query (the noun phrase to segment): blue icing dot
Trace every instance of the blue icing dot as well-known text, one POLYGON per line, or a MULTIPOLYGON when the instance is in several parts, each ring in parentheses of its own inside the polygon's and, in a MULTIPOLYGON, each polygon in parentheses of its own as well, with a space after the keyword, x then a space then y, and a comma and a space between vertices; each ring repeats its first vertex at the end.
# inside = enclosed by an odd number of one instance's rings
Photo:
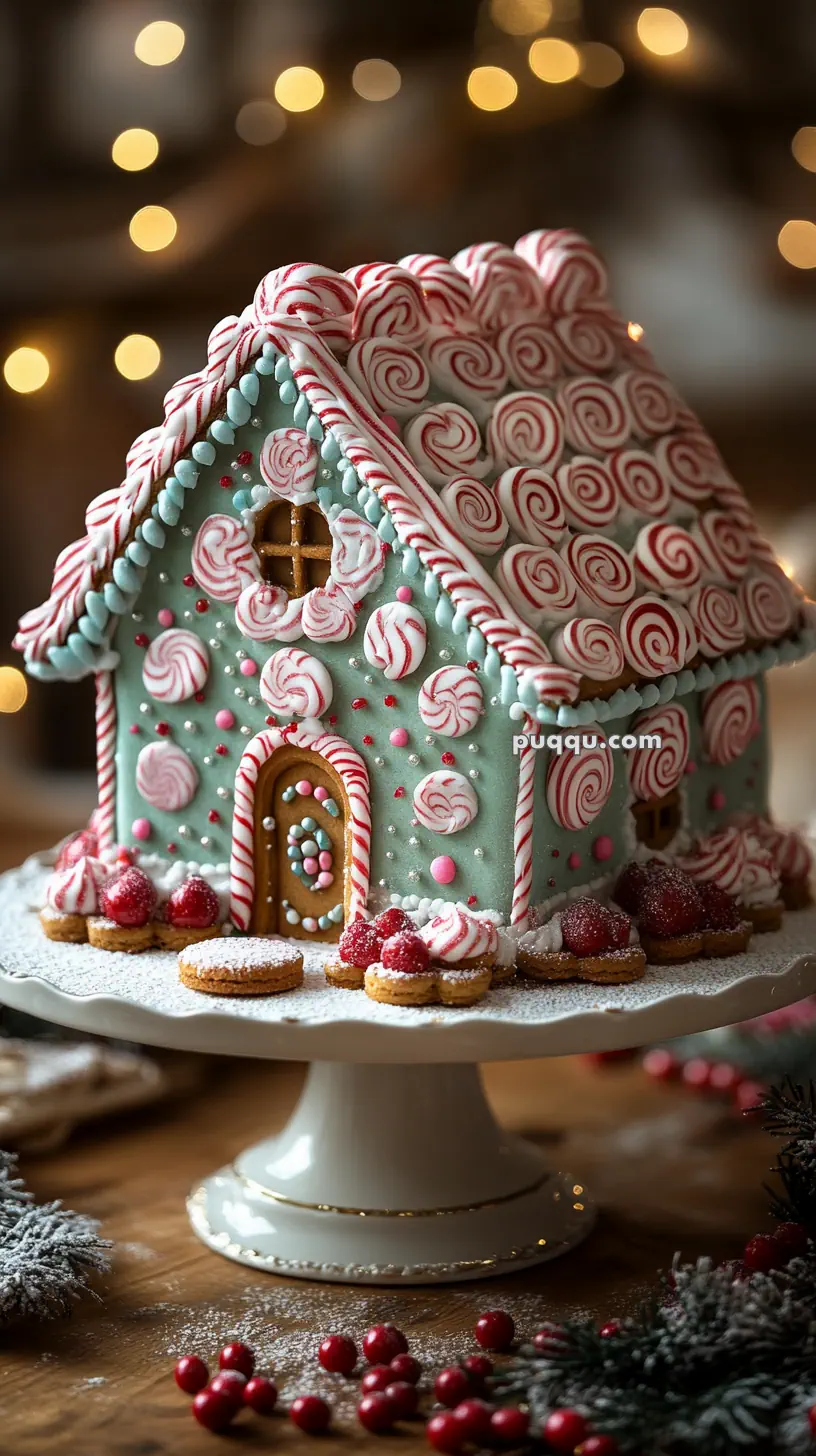
POLYGON ((333 817, 339 817, 339 807, 333 799, 329 798, 324 801, 323 806, 326 811, 333 817))
POLYGON ((315 837, 319 849, 326 850, 331 847, 331 841, 329 836, 325 830, 320 829, 315 833, 315 837))
POLYGON ((296 824, 291 827, 289 833, 293 839, 301 839, 305 832, 303 828, 300 824, 296 824))
POLYGON ((301 823, 304 830, 312 831, 316 830, 317 826, 316 822, 312 817, 308 816, 302 819, 301 823))
POLYGON ((306 839, 301 846, 302 853, 304 857, 313 857, 317 855, 318 851, 318 846, 315 840, 311 839, 306 839))
POLYGON ((234 494, 232 498, 233 504, 237 511, 242 511, 250 509, 252 505, 252 496, 251 491, 242 489, 234 494))
POLYGON ((327 915, 321 915, 318 919, 318 929, 325 930, 329 928, 330 922, 327 915))
POLYGON ((292 872, 301 877, 305 874, 302 863, 299 861, 292 861, 291 868, 292 872))
POLYGON ((300 915, 295 909, 289 909, 286 913, 285 917, 288 924, 295 925, 300 924, 300 915))
POLYGON ((287 849, 287 856, 292 860, 301 860, 301 849, 296 845, 290 845, 287 849))
POLYGON ((293 785, 283 791, 282 798, 284 802, 290 802, 296 797, 296 791, 293 785))

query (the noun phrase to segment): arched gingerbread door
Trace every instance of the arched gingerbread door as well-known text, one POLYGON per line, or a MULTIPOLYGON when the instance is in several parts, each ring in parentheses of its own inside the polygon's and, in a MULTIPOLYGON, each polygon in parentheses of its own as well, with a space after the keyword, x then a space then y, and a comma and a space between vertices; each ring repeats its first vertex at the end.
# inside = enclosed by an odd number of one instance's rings
POLYGON ((346 797, 341 778, 318 753, 289 744, 274 751, 260 769, 255 794, 255 894, 251 929, 257 934, 274 934, 315 941, 336 941, 343 930, 346 839, 346 797))

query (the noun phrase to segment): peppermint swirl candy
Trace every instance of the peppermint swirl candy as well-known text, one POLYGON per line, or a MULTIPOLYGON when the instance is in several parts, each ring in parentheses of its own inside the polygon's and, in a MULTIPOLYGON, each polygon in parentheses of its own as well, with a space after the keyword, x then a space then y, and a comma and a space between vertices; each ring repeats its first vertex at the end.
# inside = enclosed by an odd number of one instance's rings
POLYGON ((505 551, 497 566, 495 580, 524 620, 537 629, 544 621, 555 622, 568 620, 575 612, 577 604, 577 588, 575 580, 567 565, 553 548, 516 545, 505 551))
POLYGON ((485 917, 472 914, 459 905, 450 905, 424 925, 419 932, 428 949, 431 961, 455 965, 470 959, 495 953, 498 946, 498 937, 495 923, 485 917))
POLYGON ((348 373, 378 412, 401 418, 412 415, 420 409, 430 388, 430 375, 424 360, 412 347, 397 339, 376 339, 360 339, 350 350, 346 365, 348 373))
POLYGON ((384 604, 373 612, 366 625, 364 637, 364 653, 367 661, 382 672, 388 680, 398 680, 415 671, 422 662, 427 647, 427 630, 424 617, 413 605, 397 601, 384 604))
POLYGON ((714 496, 718 507, 728 513, 745 531, 749 538, 758 530, 755 515, 740 486, 724 470, 723 479, 716 484, 714 496))
POLYGON ((517 467, 504 471, 494 483, 494 489, 511 527, 523 542, 534 545, 554 545, 561 539, 566 528, 566 519, 560 494, 552 477, 542 470, 525 467, 517 467))
POLYGON ((97 914, 99 906, 99 893, 110 876, 109 868, 98 858, 90 856, 81 856, 73 864, 53 873, 47 888, 46 902, 52 909, 61 914, 86 916, 97 914))
POLYGON ((355 604, 368 594, 377 589, 383 580, 387 547, 373 526, 350 509, 344 509, 330 519, 329 526, 332 538, 331 578, 355 604))
POLYGON ((287 593, 282 587, 262 582, 252 582, 244 589, 235 605, 235 624, 243 636, 257 642, 280 641, 289 642, 297 639, 303 634, 302 617, 305 598, 290 599, 287 593))
POLYGON ((680 671, 694 655, 697 649, 696 634, 689 614, 683 607, 666 601, 656 596, 647 594, 634 600, 626 607, 620 620, 619 629, 625 656, 632 668, 644 677, 653 678, 680 671))
POLYGON ((554 327, 561 353, 570 372, 575 373, 600 373, 612 368, 617 358, 615 338, 603 313, 599 310, 594 312, 576 312, 556 319, 554 327))
POLYGON ((703 579, 719 584, 730 585, 740 581, 747 571, 750 554, 750 542, 746 532, 730 513, 720 510, 709 510, 699 517, 692 526, 692 531, 701 559, 703 579))
POLYGON ((323 663, 300 648, 287 647, 273 653, 264 666, 259 685, 260 694, 273 713, 287 718, 295 715, 305 718, 319 718, 326 712, 332 701, 333 689, 330 675, 323 663))
POLYGON ((230 603, 236 602, 245 584, 259 578, 258 560, 245 529, 238 520, 225 514, 215 514, 206 518, 196 534, 191 555, 191 568, 197 583, 215 601, 230 603))
POLYGON ((713 688, 703 695, 701 705, 701 721, 704 750, 709 761, 724 766, 740 758, 751 742, 760 733, 760 704, 758 687, 752 678, 724 683, 713 688))
POLYGON ((788 580, 781 569, 768 566, 760 571, 754 571, 740 582, 737 589, 739 602, 743 610, 748 636, 762 640, 772 640, 785 636, 792 628, 797 616, 797 610, 788 580))
POLYGON ((571 446, 579 453, 588 452, 603 455, 625 444, 630 434, 631 421, 628 409, 621 398, 610 385, 601 380, 582 376, 566 382, 558 391, 557 400, 564 418, 566 437, 571 446))
POLYGON ((656 708, 637 717, 628 730, 639 737, 652 735, 660 739, 658 747, 638 746, 628 751, 628 771, 629 781, 635 798, 642 801, 662 798, 673 791, 681 781, 688 761, 690 745, 690 732, 688 715, 685 709, 676 703, 656 708))
POLYGON ((293 427, 273 430, 266 437, 259 453, 259 470, 264 481, 278 496, 295 504, 304 504, 315 499, 314 489, 319 456, 317 444, 304 431, 293 427))
POLYGON ((487 437, 488 449, 501 466, 523 465, 536 465, 549 472, 555 468, 562 456, 564 437, 564 427, 561 414, 556 404, 544 396, 528 392, 521 391, 508 394, 498 401, 490 418, 487 437))
POLYGON ((607 745, 605 736, 595 724, 582 729, 582 737, 597 736, 597 747, 582 746, 578 753, 566 752, 552 757, 548 766, 546 778, 546 800, 552 818, 564 829, 575 832, 585 828, 600 814, 610 797, 614 774, 613 756, 607 745))
POLYGON ((452 477, 461 473, 484 476, 489 468, 489 461, 479 458, 482 444, 479 428, 473 416, 460 405, 453 403, 441 403, 430 407, 411 421, 405 430, 405 444, 429 485, 442 486, 452 477))
POLYGON ((136 766, 135 781, 137 791, 148 804, 161 811, 172 812, 187 806, 196 794, 199 782, 198 773, 195 766, 185 751, 175 743, 167 739, 147 744, 139 753, 136 766))
POLYGON ((570 537, 560 551, 580 590, 594 607, 603 611, 605 615, 620 610, 634 595, 636 587, 634 571, 629 557, 617 543, 602 536, 590 534, 579 534, 570 537))
POLYGON ((435 323, 455 324, 470 312, 472 295, 469 283, 459 270, 447 259, 438 255, 411 254, 399 260, 399 266, 407 270, 419 280, 430 316, 435 323))
POLYGON ((555 630, 549 642, 549 648, 556 662, 596 682, 609 682, 619 677, 624 669, 624 658, 622 646, 618 635, 608 623, 596 618, 583 617, 574 619, 555 630))
POLYGON ((356 629, 357 617, 354 606, 348 596, 330 577, 325 586, 312 588, 302 600, 301 622, 303 634, 312 642, 342 642, 351 637, 356 629))
POLYGON ((629 409, 634 434, 643 440, 665 434, 672 430, 677 422, 677 399, 671 387, 663 376, 655 372, 644 370, 628 370, 617 376, 615 386, 629 409))
POLYGON ((151 642, 145 654, 142 675, 145 688, 156 701, 177 703, 187 700, 203 689, 209 675, 209 656, 203 641, 192 632, 182 629, 167 629, 151 642))
POLYGON ((668 480, 673 496, 679 503, 697 505, 711 496, 723 477, 724 467, 715 446, 702 431, 688 430, 663 436, 655 444, 655 457, 668 480))
POLYGON ((428 328, 430 317, 421 284, 410 272, 391 263, 372 263, 360 265, 347 271, 345 275, 357 288, 357 299, 352 313, 351 330, 353 339, 380 337, 400 340, 411 347, 421 342, 428 328))
POLYGON ((442 770, 429 772, 417 785, 413 795, 413 814, 423 827, 440 834, 452 834, 467 828, 474 820, 478 811, 477 795, 469 780, 460 773, 442 770))
POLYGON ((473 671, 457 665, 447 665, 433 672, 421 685, 418 696, 418 711, 423 724, 434 733, 444 737, 458 738, 475 728, 483 709, 483 692, 480 682, 473 671))
POLYGON ((526 694, 528 688, 532 689, 538 701, 554 707, 573 703, 579 698, 581 687, 581 673, 560 664, 549 663, 525 669, 519 676, 519 691, 526 694))
POLYGON ((721 586, 708 584, 698 587, 689 600, 688 609, 697 635, 700 652, 707 657, 718 657, 725 653, 738 650, 744 643, 746 632, 742 609, 735 595, 721 586))
POLYGON ((596 530, 610 524, 615 519, 619 506, 619 496, 614 480, 605 464, 588 456, 576 455, 573 459, 559 467, 557 478, 566 518, 570 525, 581 530, 596 530))
POLYGON ((525 235, 515 244, 515 251, 534 268, 543 282, 547 307, 553 314, 562 315, 603 302, 608 292, 608 278, 605 266, 599 255, 585 238, 572 229, 540 230, 525 235))
POLYGON ((772 857, 775 872, 784 882, 810 879, 813 867, 813 855, 801 835, 794 830, 781 828, 757 816, 746 814, 744 827, 772 857))
POLYGON ((353 308, 356 294, 353 285, 342 275, 320 265, 308 263, 296 263, 269 272, 260 283, 255 294, 253 307, 257 321, 262 324, 282 314, 303 322, 327 341, 329 347, 333 347, 335 340, 343 337, 344 331, 339 325, 339 317, 347 314, 353 308))
POLYGON ((737 827, 727 826, 696 842, 690 853, 677 858, 677 865, 697 883, 714 883, 728 894, 737 895, 741 889, 746 865, 748 836, 737 827))
POLYGON ((536 390, 552 385, 562 372, 562 359, 555 335, 543 323, 532 320, 521 320, 509 325, 500 332, 496 340, 496 348, 504 363, 511 382, 517 390, 536 390))
POLYGON ((493 491, 479 481, 465 475, 456 477, 441 491, 441 497, 466 545, 480 555, 493 555, 504 544, 509 528, 509 524, 493 491))
POLYGON ((642 527, 637 536, 633 550, 633 561, 638 574, 648 588, 667 593, 681 601, 697 585, 701 575, 701 560, 695 541, 683 528, 668 522, 653 522, 642 527))
POLYGON ((477 335, 436 328, 430 333, 425 342, 424 354, 435 383, 444 393, 466 405, 477 416, 484 416, 489 410, 489 403, 501 395, 507 384, 507 372, 501 357, 495 348, 477 335))
POLYGON ((512 322, 540 313, 543 305, 543 291, 537 273, 516 253, 501 243, 492 242, 472 246, 457 253, 451 261, 468 278, 472 291, 471 311, 479 327, 489 334, 495 334, 512 322))
POLYGON ((668 512, 671 501, 671 494, 668 482, 654 457, 644 450, 633 448, 624 448, 612 452, 608 457, 606 463, 619 492, 622 508, 636 516, 662 518, 668 512))

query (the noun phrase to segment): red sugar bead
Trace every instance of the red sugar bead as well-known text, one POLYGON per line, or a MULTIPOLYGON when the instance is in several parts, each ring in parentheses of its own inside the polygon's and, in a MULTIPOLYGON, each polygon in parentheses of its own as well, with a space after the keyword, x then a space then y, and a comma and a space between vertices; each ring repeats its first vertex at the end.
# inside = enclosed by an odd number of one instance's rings
POLYGON ((405 788, 401 786, 394 790, 393 796, 395 799, 399 799, 404 798, 406 793, 405 788))
POLYGON ((475 660, 469 660, 465 663, 467 668, 472 671, 478 671, 479 667, 479 663, 475 660))
POLYGON ((401 1354, 394 1357, 390 1364, 389 1368, 392 1375, 392 1379, 398 1382, 407 1382, 415 1385, 419 1381, 421 1373, 421 1365, 411 1354, 401 1354))
POLYGON ((208 600, 204 598, 199 598, 195 604, 195 610, 201 614, 206 613, 209 609, 209 604, 208 600))
POLYGON ((129 732, 133 735, 138 735, 141 731, 140 724, 135 724, 130 725, 129 732))
POLYGON ((243 1402, 259 1415, 271 1415, 276 1406, 278 1397, 277 1388, 273 1382, 264 1376, 253 1376, 246 1384, 243 1391, 243 1402))
POLYGON ((702 1090, 708 1087, 711 1073, 711 1063, 705 1059, 700 1057, 690 1058, 682 1067, 681 1078, 686 1085, 698 1090, 702 1090))
MULTIPOLYGON (((365 969, 380 959, 380 955, 383 945, 383 939, 371 922, 357 921, 342 931, 338 944, 338 952, 345 963, 365 969)), ((388 1358, 400 1352, 395 1346, 388 1358)), ((379 1357, 373 1357, 370 1363, 380 1363, 379 1357)), ((386 1361, 384 1353, 381 1360, 386 1361)), ((364 1340, 363 1347, 367 1354, 364 1340)))
POLYGON ((370 1364, 388 1363, 399 1354, 407 1353, 408 1348, 407 1341, 403 1333, 391 1324, 380 1324, 369 1329, 363 1339, 363 1353, 370 1364))
POLYGON ((397 1419, 408 1419, 416 1413, 419 1398, 415 1383, 407 1381, 394 1381, 385 1388, 384 1394, 394 1405, 397 1419))
POLYGON ((732 1094, 741 1081, 741 1075, 737 1068, 727 1063, 716 1063, 711 1068, 709 1079, 709 1085, 712 1091, 723 1093, 732 1094))
POLYGON ((430 958, 428 948, 421 936, 411 931, 403 931, 388 938, 382 946, 381 959, 383 966, 388 969, 410 973, 420 973, 426 969, 430 958))
POLYGON ((167 736, 170 732, 170 724, 163 720, 156 723, 156 733, 160 736, 167 736))
POLYGON ((407 912, 399 907, 393 906, 377 915, 372 923, 377 932, 385 939, 396 935, 403 931, 413 931, 415 925, 407 912))
POLYGON ((601 1325, 598 1331, 599 1337, 604 1339, 613 1338, 619 1334, 621 1328, 620 1321, 614 1318, 601 1325))
POLYGON ((383 700, 384 704, 387 708, 394 708, 397 704, 397 699, 395 695, 391 694, 386 694, 383 700))
POLYGON ((451 766, 455 764, 456 760, 455 756, 451 751, 446 751, 441 756, 441 762, 446 766, 451 766))
POLYGON ((391 1429, 397 1417, 397 1410, 394 1402, 385 1392, 373 1392, 363 1396, 357 1407, 357 1417, 360 1424, 375 1435, 391 1429))
POLYGON ((461 1450, 466 1438, 462 1424, 457 1420, 453 1412, 448 1411, 434 1415, 427 1423, 425 1429, 426 1440, 437 1451, 447 1456, 453 1456, 461 1450))
POLYGON ((254 457, 252 452, 248 450, 243 450, 238 453, 236 458, 239 465, 246 466, 252 463, 254 457))
POLYGON ((457 1406, 468 1396, 472 1388, 470 1379, 466 1371, 457 1366, 451 1366, 440 1371, 434 1382, 434 1394, 439 1403, 451 1409, 457 1406))
POLYGON ((221 818, 220 813, 215 809, 211 809, 208 813, 208 821, 212 824, 219 823, 221 818))
POLYGON ((576 1447, 587 1438, 588 1433, 586 1420, 579 1412, 572 1409, 561 1409, 551 1412, 542 1425, 542 1435, 554 1451, 572 1453, 576 1447))
POLYGON ((243 1342, 235 1341, 228 1344, 221 1350, 218 1361, 220 1370, 234 1370, 240 1372, 247 1380, 253 1375, 255 1362, 254 1350, 243 1342))
POLYGON ((191 587, 195 586, 195 579, 192 574, 188 573, 182 579, 182 584, 186 587, 191 587))
POLYGON ((204 691, 197 691, 194 695, 194 699, 197 703, 201 703, 205 701, 205 695, 204 691))
POLYGON ((470 1443, 479 1446, 488 1445, 491 1434, 491 1419, 494 1409, 488 1403, 476 1398, 469 1398, 458 1404, 454 1411, 455 1417, 462 1427, 465 1439, 470 1443))
POLYGON ((173 854, 177 852, 178 845, 174 842, 169 842, 166 847, 166 849, 169 854, 173 854))
POLYGON ((477 1342, 485 1349, 499 1351, 506 1351, 512 1343, 515 1333, 515 1325, 511 1316, 504 1311, 492 1310, 484 1313, 478 1318, 474 1331, 477 1342))
POLYGON ((524 1440, 529 1428, 529 1415, 518 1407, 505 1407, 493 1412, 491 1419, 491 1435, 493 1440, 502 1445, 518 1445, 524 1440))
POLYGON ((474 894, 472 894, 467 897, 467 905, 472 906, 478 903, 478 897, 474 894))
POLYGON ((228 474, 224 474, 219 479, 219 484, 223 489, 227 489, 231 488, 233 484, 233 480, 232 476, 228 474))
POLYGON ((368 746, 372 746, 374 743, 374 739, 372 735, 368 734, 363 736, 362 741, 363 745, 368 746))
POLYGON ((198 1355, 187 1355, 180 1358, 174 1367, 174 1378, 178 1387, 187 1394, 193 1395, 204 1389, 208 1382, 209 1376, 207 1365, 198 1355))
POLYGON ((357 1361, 358 1355, 356 1346, 350 1338, 342 1335, 330 1335, 323 1340, 318 1351, 318 1359, 323 1368, 330 1372, 350 1375, 357 1361))
POLYGON ((368 706, 367 699, 363 697, 357 697, 352 700, 351 706, 353 710, 357 710, 365 708, 368 706))
POLYGON ((394 1383, 394 1375, 389 1365, 378 1364, 369 1368, 362 1377, 361 1384, 361 1390, 366 1394, 384 1391, 388 1385, 394 1383))
POLYGON ((330 1422, 331 1412, 327 1403, 319 1397, 309 1395, 298 1397, 293 1401, 289 1411, 290 1420, 304 1432, 310 1434, 318 1434, 326 1430, 330 1422))
POLYGON ((238 1408, 234 1400, 225 1393, 206 1388, 195 1395, 192 1404, 192 1411, 195 1418, 203 1427, 214 1432, 224 1431, 234 1419, 238 1408))
POLYGON ((228 754, 228 747, 224 744, 217 744, 215 748, 215 753, 221 756, 224 756, 228 754))
POLYGON ((134 635, 134 643, 137 647, 146 648, 149 644, 150 639, 147 634, 143 632, 140 632, 134 635))

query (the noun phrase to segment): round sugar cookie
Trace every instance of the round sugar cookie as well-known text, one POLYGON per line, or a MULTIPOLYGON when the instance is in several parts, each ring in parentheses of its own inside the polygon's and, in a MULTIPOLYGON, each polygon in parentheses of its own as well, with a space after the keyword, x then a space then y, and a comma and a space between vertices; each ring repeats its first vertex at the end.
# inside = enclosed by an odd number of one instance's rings
POLYGON ((204 941, 186 948, 178 954, 179 978, 184 985, 193 990, 218 995, 268 995, 294 989, 303 983, 303 955, 290 944, 261 937, 223 937, 204 941))

